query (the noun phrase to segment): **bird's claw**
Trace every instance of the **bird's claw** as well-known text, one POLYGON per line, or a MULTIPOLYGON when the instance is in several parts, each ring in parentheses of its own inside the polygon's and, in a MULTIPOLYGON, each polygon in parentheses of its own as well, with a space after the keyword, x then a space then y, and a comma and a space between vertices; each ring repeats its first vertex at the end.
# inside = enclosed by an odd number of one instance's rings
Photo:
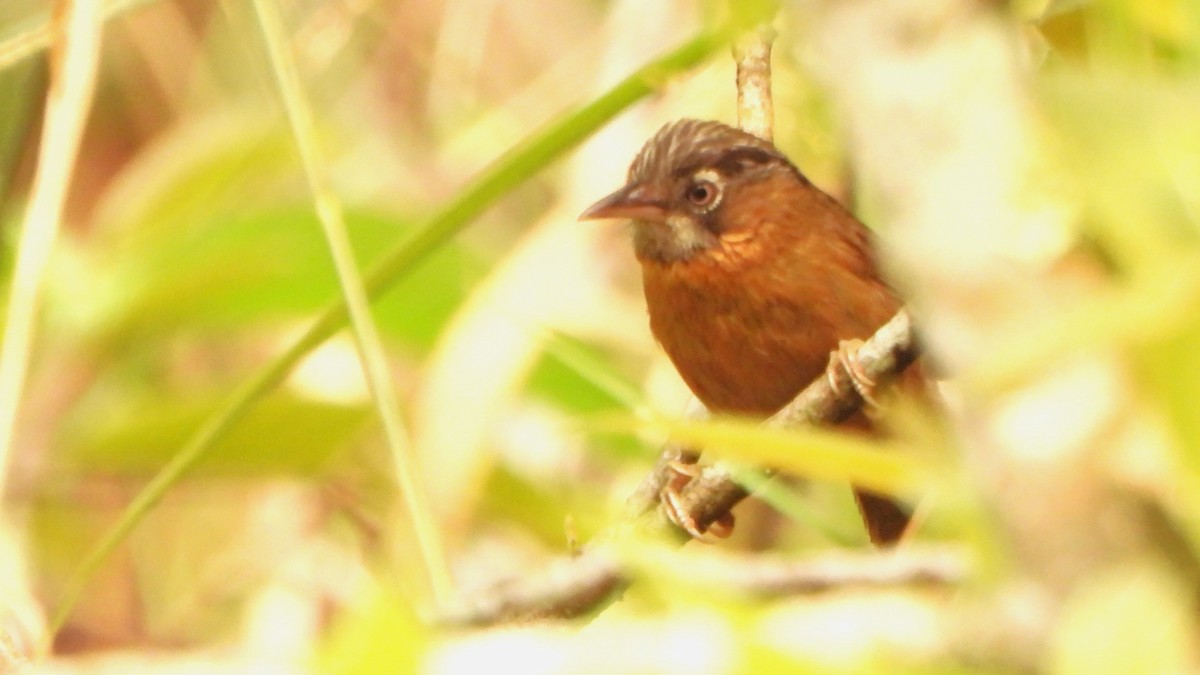
POLYGON ((831 387, 836 391, 843 391, 842 383, 847 380, 857 394, 861 397, 868 408, 875 409, 880 406, 874 396, 877 382, 863 370, 857 358, 857 351, 863 344, 862 340, 854 339, 840 341, 836 350, 831 353, 829 366, 826 371, 827 378, 831 387), (846 378, 840 377, 840 373, 846 373, 846 378))
POLYGON ((681 459, 668 463, 667 468, 671 475, 660 493, 661 503, 665 516, 695 539, 703 541, 709 541, 708 535, 719 538, 727 538, 732 532, 734 521, 732 514, 727 513, 706 526, 702 526, 684 507, 682 500, 682 491, 687 484, 699 476, 701 471, 694 459, 689 460, 681 459))

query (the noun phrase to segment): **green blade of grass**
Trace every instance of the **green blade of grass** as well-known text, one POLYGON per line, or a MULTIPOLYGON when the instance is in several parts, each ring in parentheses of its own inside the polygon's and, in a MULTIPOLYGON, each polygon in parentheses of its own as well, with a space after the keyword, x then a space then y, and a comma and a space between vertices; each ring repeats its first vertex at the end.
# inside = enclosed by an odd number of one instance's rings
MULTIPOLYGON (((365 276, 364 285, 370 297, 375 298, 501 197, 564 154, 626 108, 661 86, 666 80, 697 65, 728 43, 732 26, 724 26, 702 32, 661 57, 645 65, 586 106, 566 114, 507 151, 419 229, 393 249, 365 276)), ((280 383, 303 357, 342 327, 347 319, 345 305, 337 301, 325 309, 313 324, 293 345, 230 395, 227 403, 211 416, 148 484, 138 493, 115 524, 90 551, 68 583, 49 624, 48 634, 53 635, 62 625, 92 576, 153 505, 245 415, 253 404, 280 383)))
POLYGON ((254 0, 255 10, 292 134, 299 151, 313 201, 334 265, 357 345, 361 364, 392 458, 397 481, 417 542, 419 557, 436 607, 447 601, 452 590, 444 549, 427 493, 418 478, 419 471, 408 440, 408 433, 399 415, 399 400, 389 374, 384 349, 350 242, 341 201, 331 185, 328 167, 320 148, 315 117, 305 97, 294 57, 288 48, 286 31, 277 6, 272 0, 254 0))
POLYGON ((886 448, 889 444, 825 428, 811 427, 781 428, 765 425, 759 420, 728 417, 719 417, 702 420, 680 420, 665 418, 640 419, 629 415, 598 416, 585 425, 590 429, 632 431, 647 429, 667 433, 671 440, 692 448, 752 466, 768 466, 787 473, 816 480, 849 483, 886 494, 901 495, 926 489, 939 480, 940 474, 927 459, 893 448, 886 448))

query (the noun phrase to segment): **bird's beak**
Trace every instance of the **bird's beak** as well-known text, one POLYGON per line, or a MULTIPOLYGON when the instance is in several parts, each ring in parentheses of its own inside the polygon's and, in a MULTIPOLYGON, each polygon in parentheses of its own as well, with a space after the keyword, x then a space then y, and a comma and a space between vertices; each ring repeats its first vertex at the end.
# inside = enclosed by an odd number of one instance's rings
POLYGON ((662 192, 644 184, 634 183, 625 186, 600 200, 588 208, 579 216, 579 220, 622 218, 649 221, 665 221, 667 214, 667 204, 662 192))

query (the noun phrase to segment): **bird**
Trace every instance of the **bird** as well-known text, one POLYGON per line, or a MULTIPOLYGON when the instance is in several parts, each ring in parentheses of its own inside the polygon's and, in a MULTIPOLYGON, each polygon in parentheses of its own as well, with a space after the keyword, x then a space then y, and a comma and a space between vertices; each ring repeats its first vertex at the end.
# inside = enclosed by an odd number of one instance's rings
MULTIPOLYGON (((647 141, 630 165, 626 183, 585 210, 579 219, 622 219, 632 222, 633 249, 641 268, 650 329, 691 391, 710 412, 765 418, 779 410, 828 369, 831 357, 846 360, 856 341, 869 337, 903 306, 899 295, 881 276, 873 233, 838 201, 814 185, 772 142, 717 121, 682 119, 665 125, 647 141)), ((853 490, 871 542, 880 547, 898 543, 910 522, 909 509, 890 498, 856 486, 853 490)), ((882 433, 872 418, 860 411, 840 426, 866 433, 882 433)), ((918 367, 907 370, 898 386, 915 392, 925 387, 918 367)), ((671 481, 667 490, 678 490, 679 482, 671 481)), ((865 394, 871 383, 857 382, 865 394)))

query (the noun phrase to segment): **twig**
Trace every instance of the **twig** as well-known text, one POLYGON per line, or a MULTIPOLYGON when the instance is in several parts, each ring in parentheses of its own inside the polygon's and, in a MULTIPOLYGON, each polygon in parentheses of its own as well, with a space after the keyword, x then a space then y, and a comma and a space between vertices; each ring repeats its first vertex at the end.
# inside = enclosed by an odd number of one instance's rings
POLYGON ((736 66, 738 125, 742 130, 767 140, 773 140, 773 107, 770 58, 775 32, 769 25, 764 25, 757 30, 747 34, 736 42, 733 50, 736 66))
POLYGON ((792 594, 814 594, 838 589, 927 585, 952 585, 962 582, 968 574, 967 556, 957 548, 907 547, 883 552, 864 552, 832 551, 798 559, 777 555, 712 552, 683 556, 687 561, 681 566, 678 553, 670 555, 663 563, 673 569, 687 568, 681 574, 689 580, 705 587, 773 597, 792 594))
POLYGON ((485 592, 463 597, 461 602, 446 604, 434 622, 447 627, 476 627, 508 622, 577 617, 601 606, 627 583, 627 574, 615 557, 602 553, 597 549, 591 548, 579 556, 559 559, 535 576, 516 579, 485 592))
MULTIPOLYGON (((836 552, 798 559, 775 556, 735 554, 709 554, 687 557, 686 576, 696 584, 732 592, 771 596, 817 594, 841 589, 893 587, 925 585, 946 586, 962 583, 968 573, 967 560, 960 550, 944 548, 908 549, 886 552, 836 552)), ((513 622, 575 617, 597 609, 626 583, 626 566, 619 555, 601 555, 594 551, 573 559, 560 559, 533 579, 516 580, 450 608, 438 618, 444 626, 489 626, 501 621, 513 622)), ((680 562, 673 557, 659 561, 653 554, 648 562, 676 568, 680 562)))
MULTIPOLYGON (((884 383, 902 371, 916 359, 920 351, 909 313, 902 309, 857 349, 856 359, 863 372, 878 383, 884 383)), ((808 387, 790 403, 770 418, 766 424, 779 427, 794 427, 806 424, 829 424, 843 421, 859 409, 863 401, 853 386, 844 386, 839 382, 836 389, 847 390, 846 395, 834 395, 832 383, 824 377, 808 387)), ((849 376, 844 367, 835 370, 834 375, 840 378, 849 376)))

